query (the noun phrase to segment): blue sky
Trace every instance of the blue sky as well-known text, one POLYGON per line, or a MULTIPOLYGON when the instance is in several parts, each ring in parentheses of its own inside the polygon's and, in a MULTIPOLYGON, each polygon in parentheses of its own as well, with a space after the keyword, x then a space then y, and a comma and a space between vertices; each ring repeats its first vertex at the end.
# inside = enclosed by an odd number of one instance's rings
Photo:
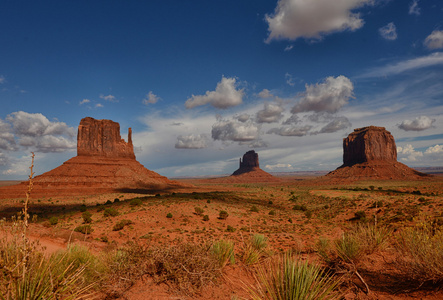
POLYGON ((443 2, 439 0, 296 0, 262 1, 243 0, 203 1, 1 1, 0 6, 0 102, 0 180, 25 179, 29 171, 30 151, 36 152, 36 173, 40 174, 57 166, 76 154, 76 134, 79 121, 86 116, 119 122, 125 140, 128 127, 132 127, 137 159, 148 168, 168 177, 225 174, 232 173, 238 166, 238 158, 252 148, 259 153, 261 168, 267 171, 332 170, 342 164, 342 139, 356 128, 372 125, 386 127, 397 140, 399 161, 411 166, 443 166, 443 2))

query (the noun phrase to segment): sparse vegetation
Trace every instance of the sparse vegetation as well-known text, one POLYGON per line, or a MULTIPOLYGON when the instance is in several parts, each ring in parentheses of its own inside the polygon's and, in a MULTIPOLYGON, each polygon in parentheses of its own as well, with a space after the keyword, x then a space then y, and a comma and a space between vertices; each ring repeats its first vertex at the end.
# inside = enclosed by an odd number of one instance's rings
POLYGON ((227 219, 227 218, 229 215, 227 211, 222 210, 222 211, 219 212, 219 219, 223 219, 221 220, 227 219))
POLYGON ((104 217, 114 217, 119 215, 119 211, 113 207, 109 207, 104 209, 104 217))

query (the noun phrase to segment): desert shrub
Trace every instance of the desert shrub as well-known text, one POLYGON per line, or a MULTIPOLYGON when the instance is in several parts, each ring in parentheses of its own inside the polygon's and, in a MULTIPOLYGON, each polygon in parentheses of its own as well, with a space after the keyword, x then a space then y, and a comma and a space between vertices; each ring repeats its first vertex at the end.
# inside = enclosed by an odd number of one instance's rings
POLYGON ((259 210, 256 206, 252 206, 250 210, 252 212, 259 212, 259 210))
POLYGON ((293 210, 303 211, 307 211, 308 210, 306 206, 304 205, 294 205, 293 210))
POLYGON ((365 211, 358 211, 354 213, 354 219, 364 221, 366 220, 366 215, 365 211))
POLYGON ((255 234, 250 237, 250 238, 246 243, 244 249, 242 257, 243 262, 248 265, 256 263, 259 261, 264 257, 268 255, 267 247, 267 243, 268 239, 267 237, 261 234, 255 234))
POLYGON ((173 217, 172 213, 169 213, 165 216, 168 218, 172 218, 173 217))
POLYGON ((103 205, 98 205, 97 208, 97 210, 95 211, 100 212, 105 210, 105 206, 103 205))
POLYGON ((276 214, 274 210, 271 210, 271 212, 270 210, 268 214, 272 216, 276 214))
POLYGON ((336 251, 338 256, 342 261, 349 262, 355 262, 361 257, 362 253, 362 248, 355 236, 351 234, 343 234, 342 237, 334 241, 336 251))
POLYGON ((209 216, 208 215, 204 215, 203 217, 203 221, 209 221, 209 216))
POLYGON ((223 210, 219 212, 219 219, 227 219, 228 215, 229 216, 228 212, 227 212, 223 210))
POLYGON ((311 210, 308 210, 304 212, 305 215, 307 219, 311 219, 312 215, 313 214, 311 210))
POLYGON ((200 215, 201 215, 205 212, 204 211, 203 209, 199 207, 195 207, 194 210, 195 210, 195 214, 200 215))
POLYGON ((261 265, 257 269, 256 279, 257 285, 248 287, 248 291, 252 299, 261 300, 292 300, 305 299, 309 300, 326 299, 342 299, 339 287, 341 280, 333 277, 316 264, 312 264, 307 261, 303 261, 291 254, 287 254, 277 257, 261 265))
POLYGON ((272 199, 271 201, 270 199, 268 202, 268 205, 272 205, 273 203, 272 199))
POLYGON ((418 226, 403 230, 399 235, 396 242, 396 248, 400 255, 397 260, 396 264, 403 274, 409 278, 417 281, 421 283, 428 281, 428 282, 439 283, 443 282, 443 231, 441 227, 434 228, 431 223, 426 222, 418 226))
POLYGON ((84 204, 83 203, 80 207, 80 212, 85 212, 87 209, 86 205, 84 204))
POLYGON ((49 224, 55 226, 53 225, 57 225, 59 220, 58 219, 58 218, 54 216, 50 218, 49 219, 49 224))
POLYGON ((132 221, 128 219, 123 219, 121 220, 114 225, 112 230, 114 231, 118 231, 123 229, 124 227, 128 225, 133 224, 133 221, 132 221))
POLYGON ((236 230, 233 226, 229 225, 228 224, 226 231, 229 232, 235 232, 236 230))
POLYGON ((234 265, 235 261, 234 248, 234 243, 231 241, 220 240, 213 243, 211 250, 212 255, 216 258, 219 263, 219 267, 223 267, 229 262, 234 265))
POLYGON ((119 214, 118 210, 113 207, 109 207, 104 210, 104 217, 110 217, 108 216, 114 217, 119 215, 119 214))
POLYGON ((90 212, 86 211, 82 213, 83 223, 90 224, 88 223, 92 223, 92 214, 90 212))
POLYGON ((84 224, 86 225, 81 225, 76 227, 74 230, 76 232, 82 233, 85 234, 89 234, 93 232, 93 228, 88 224, 84 224))
POLYGON ((116 203, 120 202, 120 199, 119 198, 115 198, 114 201, 114 203, 116 203))
POLYGON ((139 198, 135 198, 131 200, 130 203, 131 206, 141 206, 143 203, 141 199, 139 198))
POLYGON ((111 205, 113 202, 111 200, 107 200, 105 203, 105 205, 111 205))
POLYGON ((361 250, 366 254, 370 254, 382 249, 386 246, 392 234, 392 230, 385 226, 376 226, 372 224, 358 224, 349 234, 353 235, 361 246, 361 250))
POLYGON ((210 204, 211 202, 210 198, 209 200, 208 198, 207 203, 210 204))

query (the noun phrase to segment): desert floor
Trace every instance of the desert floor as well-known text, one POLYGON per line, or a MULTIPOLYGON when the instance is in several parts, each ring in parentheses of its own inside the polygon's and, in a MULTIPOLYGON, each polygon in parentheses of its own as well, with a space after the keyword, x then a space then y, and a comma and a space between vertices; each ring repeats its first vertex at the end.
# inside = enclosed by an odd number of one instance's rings
MULTIPOLYGON (((29 228, 29 234, 32 240, 38 241, 50 253, 66 248, 70 244, 82 244, 96 254, 112 251, 132 241, 150 247, 158 246, 171 247, 184 243, 203 244, 221 239, 233 241, 235 245, 236 262, 223 268, 218 279, 191 293, 167 282, 157 283, 148 276, 143 276, 129 285, 115 297, 122 299, 249 299, 245 286, 253 284, 256 264, 245 264, 240 257, 250 236, 257 233, 265 235, 268 239, 268 246, 264 260, 289 250, 298 253, 301 258, 323 264, 316 250, 316 243, 321 239, 338 239, 358 224, 375 224, 388 227, 392 230, 392 237, 385 247, 360 259, 356 267, 371 291, 367 293, 361 281, 355 276, 350 276, 342 288, 346 299, 443 299, 443 294, 438 285, 411 281, 404 278, 395 266, 399 254, 395 249, 395 240, 398 233, 405 228, 417 226, 422 222, 436 222, 443 219, 443 176, 437 176, 430 180, 416 181, 371 181, 335 184, 313 177, 281 177, 281 182, 257 183, 223 182, 216 179, 180 179, 193 187, 177 191, 152 195, 120 193, 82 196, 33 198, 31 193, 30 215, 33 219, 29 228), (83 234, 73 230, 83 223, 82 214, 85 210, 91 213, 93 233, 83 234), (114 225, 124 219, 133 222, 117 232, 113 230, 114 225), (115 216, 104 216, 104 209, 113 207, 119 213, 115 216), (220 211, 226 211, 229 216, 225 219, 219 219, 220 211)), ((1 199, 0 212, 5 223, 22 208, 23 199, 1 199)))

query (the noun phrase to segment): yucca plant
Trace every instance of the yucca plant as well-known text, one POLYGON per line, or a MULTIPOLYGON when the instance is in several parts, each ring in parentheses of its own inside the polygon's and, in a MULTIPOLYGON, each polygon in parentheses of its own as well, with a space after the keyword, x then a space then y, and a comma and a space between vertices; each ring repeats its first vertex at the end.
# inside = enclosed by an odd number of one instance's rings
POLYGON ((252 299, 257 300, 304 300, 341 299, 341 294, 338 288, 341 282, 340 278, 335 278, 323 270, 320 266, 303 261, 292 254, 288 253, 272 260, 258 267, 256 277, 257 285, 248 287, 247 289, 252 299))
POLYGON ((243 262, 248 265, 256 263, 263 257, 267 255, 267 244, 268 238, 265 236, 261 234, 255 234, 250 237, 249 241, 247 241, 245 246, 242 258, 243 262))
POLYGON ((234 244, 232 241, 220 240, 215 242, 212 245, 211 251, 213 256, 219 261, 219 265, 221 268, 225 266, 228 262, 234 265, 235 261, 234 248, 234 244))

